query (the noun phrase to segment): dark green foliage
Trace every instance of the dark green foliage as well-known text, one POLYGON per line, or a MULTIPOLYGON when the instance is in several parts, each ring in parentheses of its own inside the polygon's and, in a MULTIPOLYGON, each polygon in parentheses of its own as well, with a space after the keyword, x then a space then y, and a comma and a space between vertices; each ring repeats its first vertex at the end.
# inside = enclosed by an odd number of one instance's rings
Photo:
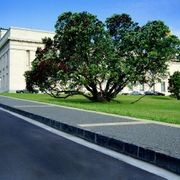
POLYGON ((174 73, 171 77, 170 75, 169 84, 168 91, 169 89, 169 91, 173 96, 177 98, 177 100, 180 100, 180 72, 178 71, 174 72, 174 73))
POLYGON ((68 97, 70 95, 81 94, 93 101, 111 101, 127 84, 136 82, 147 83, 151 86, 158 80, 166 75, 167 64, 176 53, 179 46, 179 39, 176 37, 169 34, 170 30, 162 21, 152 21, 141 27, 135 22, 134 22, 128 14, 114 15, 107 19, 105 24, 96 18, 98 17, 86 12, 78 13, 66 12, 59 16, 55 26, 56 32, 54 39, 45 39, 43 42, 46 48, 37 50, 36 57, 32 65, 31 77, 33 84, 38 86, 41 90, 46 92, 55 97, 68 97), (64 96, 63 93, 67 94, 64 96))
POLYGON ((34 87, 33 77, 32 79, 33 76, 32 75, 33 71, 26 71, 24 75, 25 76, 26 84, 26 89, 31 92, 34 90, 33 85, 34 87))

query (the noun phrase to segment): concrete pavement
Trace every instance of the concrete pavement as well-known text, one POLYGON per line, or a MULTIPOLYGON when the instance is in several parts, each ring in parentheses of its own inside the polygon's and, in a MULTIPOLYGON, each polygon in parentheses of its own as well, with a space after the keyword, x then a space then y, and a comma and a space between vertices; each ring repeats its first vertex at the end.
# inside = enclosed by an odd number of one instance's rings
POLYGON ((55 128, 69 133, 105 147, 112 149, 121 153, 127 154, 131 156, 151 163, 164 168, 173 172, 180 174, 180 126, 170 126, 161 124, 157 124, 150 121, 142 121, 137 119, 127 118, 91 112, 71 108, 59 107, 54 105, 50 105, 43 103, 39 103, 22 100, 19 100, 0 96, 0 106, 2 107, 21 114, 34 119, 55 128))

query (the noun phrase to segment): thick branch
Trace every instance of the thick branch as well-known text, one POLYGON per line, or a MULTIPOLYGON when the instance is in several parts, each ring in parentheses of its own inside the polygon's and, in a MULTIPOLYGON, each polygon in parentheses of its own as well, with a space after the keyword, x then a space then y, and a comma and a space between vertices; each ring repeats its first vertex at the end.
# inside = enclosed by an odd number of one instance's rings
MULTIPOLYGON (((136 103, 146 96, 146 94, 145 94, 141 96, 136 100, 130 103, 132 104, 136 103)), ((156 83, 151 84, 151 85, 148 91, 150 91, 150 90, 154 85, 156 83)))

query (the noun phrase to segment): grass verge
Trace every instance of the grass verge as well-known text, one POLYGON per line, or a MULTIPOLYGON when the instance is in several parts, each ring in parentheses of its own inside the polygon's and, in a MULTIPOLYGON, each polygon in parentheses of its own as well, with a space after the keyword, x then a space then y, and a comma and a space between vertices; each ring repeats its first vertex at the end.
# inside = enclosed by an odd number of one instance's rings
POLYGON ((119 95, 115 100, 117 101, 113 101, 109 103, 98 103, 92 102, 88 100, 81 96, 74 96, 67 99, 56 99, 44 94, 26 94, 6 93, 5 93, 0 94, 0 95, 19 98, 21 99, 25 99, 53 104, 66 106, 70 107, 74 107, 82 109, 90 110, 108 113, 120 115, 133 117, 146 119, 164 122, 176 124, 180 124, 180 102, 175 99, 170 97, 152 96, 146 96, 140 101, 134 104, 131 104, 131 102, 136 100, 139 96, 131 96, 119 95))

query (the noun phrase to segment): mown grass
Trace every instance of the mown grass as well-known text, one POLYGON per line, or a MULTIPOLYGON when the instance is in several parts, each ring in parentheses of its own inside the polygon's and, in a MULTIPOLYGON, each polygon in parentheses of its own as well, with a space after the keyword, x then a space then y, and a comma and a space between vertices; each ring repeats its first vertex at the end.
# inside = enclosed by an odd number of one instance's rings
POLYGON ((74 96, 67 99, 56 99, 44 94, 25 94, 5 93, 1 94, 1 95, 19 98, 23 99, 27 99, 35 101, 44 102, 53 104, 66 106, 79 108, 83 109, 96 111, 127 116, 139 118, 147 119, 169 123, 180 124, 180 102, 175 99, 170 97, 150 96, 146 96, 138 102, 134 104, 130 103, 134 101, 140 96, 131 96, 119 95, 115 100, 117 101, 113 101, 109 103, 100 103, 92 102, 88 100, 81 96, 74 96))

